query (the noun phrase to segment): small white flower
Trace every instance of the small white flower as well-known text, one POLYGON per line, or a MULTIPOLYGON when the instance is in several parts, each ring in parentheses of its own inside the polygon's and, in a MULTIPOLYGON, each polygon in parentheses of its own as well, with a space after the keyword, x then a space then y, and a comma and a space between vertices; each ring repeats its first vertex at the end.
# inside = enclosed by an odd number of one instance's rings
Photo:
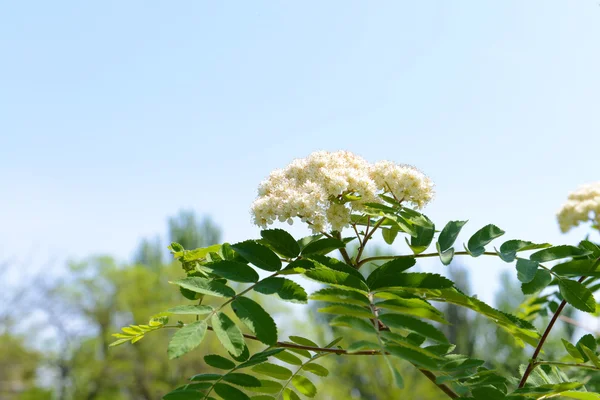
POLYGON ((351 212, 360 211, 365 203, 373 202, 382 203, 377 194, 385 193, 392 194, 405 203, 421 208, 431 200, 434 194, 432 181, 416 168, 406 165, 400 165, 387 161, 382 161, 372 165, 362 158, 347 151, 330 152, 318 151, 303 159, 297 159, 284 169, 274 170, 265 181, 261 182, 258 189, 258 196, 251 207, 255 224, 263 227, 272 224, 275 220, 293 222, 292 218, 297 218, 309 224, 314 233, 329 230, 341 230, 349 225, 351 212), (346 194, 357 196, 361 199, 342 204, 334 201, 346 194))
POLYGON ((574 192, 570 193, 566 202, 557 213, 557 217, 560 228, 562 232, 566 232, 582 223, 589 222, 600 223, 600 181, 594 183, 586 184, 579 187, 574 192))

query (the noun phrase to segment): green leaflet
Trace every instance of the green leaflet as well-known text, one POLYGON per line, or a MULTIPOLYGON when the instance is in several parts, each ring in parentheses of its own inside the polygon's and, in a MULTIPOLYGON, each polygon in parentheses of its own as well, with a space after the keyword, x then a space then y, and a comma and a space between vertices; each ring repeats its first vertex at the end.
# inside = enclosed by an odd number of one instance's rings
POLYGON ((292 354, 288 351, 283 351, 273 356, 276 358, 280 360, 289 364, 300 366, 303 363, 302 360, 292 354))
POLYGON ((376 303, 376 307, 382 309, 392 310, 398 313, 411 315, 416 317, 428 319, 445 324, 448 324, 444 317, 443 313, 425 301, 420 299, 415 298, 407 299, 397 298, 376 303))
POLYGON ((366 293, 370 290, 365 283, 354 276, 347 273, 329 269, 330 268, 315 268, 304 272, 304 275, 309 278, 319 282, 328 284, 332 286, 361 291, 362 292, 366 293))
POLYGON ((302 251, 302 256, 315 255, 324 255, 333 251, 337 249, 344 248, 346 244, 342 241, 337 239, 329 238, 325 238, 308 243, 302 251))
POLYGON ((232 302, 231 306, 234 312, 237 316, 246 326, 260 341, 268 345, 274 345, 277 341, 277 327, 272 317, 256 302, 246 297, 238 297, 232 302))
POLYGON ((397 258, 387 262, 382 265, 374 270, 368 277, 366 281, 368 286, 371 287, 386 281, 388 276, 395 276, 410 268, 415 265, 416 261, 413 257, 404 257, 400 258, 397 258))
POLYGON ((302 394, 312 398, 316 396, 317 390, 314 384, 307 378, 301 375, 297 374, 292 379, 292 383, 295 388, 302 394))
POLYGON ((349 354, 365 350, 380 351, 380 345, 376 343, 371 342, 369 341, 361 340, 356 342, 355 342, 348 346, 347 351, 349 354))
POLYGON ((506 262, 512 262, 516 257, 516 253, 522 251, 526 251, 530 250, 541 249, 551 247, 551 244, 546 243, 538 244, 529 241, 515 240, 510 240, 505 242, 501 245, 498 253, 500 258, 506 262))
POLYGON ((559 287, 560 293, 566 301, 574 307, 584 312, 593 313, 596 308, 596 303, 592 292, 582 284, 578 282, 566 279, 561 279, 559 282, 559 287))
POLYGON ((333 319, 329 322, 330 326, 341 327, 346 327, 366 333, 372 334, 376 333, 375 329, 372 323, 360 318, 348 316, 338 316, 333 319))
POLYGON ((415 350, 405 347, 397 345, 386 345, 385 349, 391 354, 395 356, 406 360, 420 367, 428 369, 437 369, 438 365, 435 360, 415 350))
POLYGON ((260 385, 251 388, 252 391, 262 393, 279 393, 281 390, 283 386, 281 383, 275 381, 259 379, 260 385))
POLYGON ((214 354, 210 354, 203 357, 206 364, 213 367, 218 369, 229 370, 235 368, 235 363, 228 359, 219 355, 214 354))
POLYGON ((321 365, 313 362, 309 362, 311 363, 304 364, 301 368, 306 371, 321 377, 325 377, 329 375, 329 370, 321 365))
POLYGON ((561 393, 561 396, 564 397, 572 399, 585 400, 600 400, 600 394, 596 393, 587 392, 573 391, 566 391, 561 393))
POLYGON ((260 281, 254 288, 254 290, 260 293, 269 295, 272 294, 276 294, 280 299, 294 303, 307 303, 307 293, 300 285, 293 281, 280 277, 272 277, 260 281))
POLYGON ((530 260, 541 262, 545 262, 563 258, 579 256, 583 256, 591 254, 591 252, 587 250, 578 247, 567 245, 562 245, 560 246, 556 246, 544 249, 531 254, 530 260))
POLYGON ((292 335, 288 337, 292 342, 303 346, 316 347, 320 347, 316 343, 309 339, 299 336, 292 335))
POLYGON ((529 282, 521 284, 522 293, 527 295, 535 293, 543 289, 549 285, 552 280, 551 274, 547 270, 539 268, 536 272, 535 277, 529 282))
POLYGON ((225 314, 220 311, 212 316, 211 321, 213 330, 217 336, 218 339, 227 351, 236 356, 240 356, 246 347, 242 333, 232 320, 225 314))
POLYGON ((333 304, 318 309, 318 312, 337 315, 344 315, 358 317, 366 318, 370 318, 373 316, 372 312, 368 309, 364 307, 350 304, 333 304))
POLYGON ((235 291, 228 286, 220 282, 199 277, 188 277, 174 281, 169 281, 169 283, 174 284, 191 291, 197 293, 219 297, 231 297, 235 296, 235 291))
POLYGON ((498 237, 502 236, 505 232, 493 224, 489 224, 479 230, 469 239, 467 247, 472 256, 477 257, 481 255, 485 252, 485 246, 493 240, 498 237))
POLYGON ((239 386, 246 387, 256 387, 261 385, 260 380, 253 376, 243 373, 229 373, 223 377, 224 381, 235 384, 239 386))
POLYGON ((563 263, 557 265, 552 268, 553 272, 559 275, 568 277, 585 276, 589 276, 600 277, 600 264, 596 260, 590 259, 576 259, 578 260, 573 260, 563 263))
POLYGON ((294 258, 298 256, 300 252, 300 246, 290 234, 284 230, 280 229, 261 230, 261 236, 273 250, 285 257, 294 258))
POLYGON ((292 372, 288 369, 282 366, 266 362, 253 367, 252 369, 254 372, 268 376, 275 379, 282 380, 287 380, 292 376, 292 372))
POLYGON ((192 350, 200 344, 204 338, 207 330, 207 324, 203 321, 196 321, 181 328, 174 334, 169 343, 167 352, 168 352, 169 359, 177 358, 192 350))
POLYGON ((204 305, 182 305, 167 309, 167 313, 179 315, 184 315, 188 314, 193 315, 198 315, 209 314, 214 310, 212 306, 204 305))
POLYGON ((563 382, 565 383, 553 384, 547 384, 534 387, 526 387, 515 390, 512 394, 531 395, 544 394, 544 395, 561 393, 566 391, 576 389, 584 385, 580 383, 576 382, 563 382))
POLYGON ((561 339, 562 342, 565 348, 569 355, 570 355, 579 361, 585 361, 585 354, 583 354, 572 344, 566 340, 565 339, 561 339))
POLYGON ((451 248, 456 240, 462 228, 468 221, 449 221, 444 227, 440 233, 437 243, 438 252, 445 252, 451 248))
POLYGON ((236 261, 223 260, 202 265, 201 268, 226 279, 237 282, 248 283, 253 283, 258 281, 259 277, 258 273, 253 268, 246 264, 236 261))
POLYGON ((283 400, 301 400, 299 396, 292 390, 289 388, 285 388, 283 392, 283 400))
POLYGON ((310 295, 309 298, 313 300, 329 302, 342 303, 366 306, 369 306, 369 302, 368 297, 358 292, 346 290, 337 288, 324 288, 310 295))
POLYGON ((435 226, 428 218, 423 216, 431 224, 425 227, 421 226, 415 225, 416 236, 411 236, 410 242, 406 239, 407 243, 411 249, 415 254, 419 254, 426 250, 430 245, 433 239, 435 231, 435 226))
POLYGON ((535 261, 531 261, 527 259, 517 258, 516 268, 518 273, 517 276, 518 280, 523 283, 527 283, 532 281, 535 277, 539 264, 539 263, 535 261))
POLYGON ((395 226, 393 226, 389 228, 382 228, 381 230, 382 236, 385 242, 389 245, 393 244, 399 232, 399 229, 395 226))
POLYGON ((231 245, 231 248, 241 255, 245 259, 257 267, 267 271, 275 272, 281 269, 282 265, 280 257, 267 247, 252 240, 242 242, 231 245))
POLYGON ((583 347, 587 347, 590 350, 595 354, 597 346, 596 340, 595 340, 594 336, 590 334, 586 334, 580 338, 576 345, 576 350, 580 353, 580 357, 583 357, 583 362, 587 362, 590 358, 587 353, 583 349, 583 347))
POLYGON ((408 330, 431 339, 440 343, 448 343, 448 341, 442 332, 430 324, 415 318, 408 316, 396 314, 384 314, 379 316, 379 320, 387 326, 394 328, 398 328, 408 330))
POLYGON ((324 267, 338 271, 346 273, 353 276, 362 281, 365 281, 365 279, 360 272, 353 267, 341 261, 334 258, 329 257, 320 255, 311 255, 307 257, 314 262, 316 267, 324 267))
POLYGON ((240 390, 232 386, 222 383, 217 383, 214 387, 214 391, 225 400, 250 400, 249 396, 240 390))
POLYGON ((371 290, 375 291, 379 291, 386 288, 400 287, 426 289, 443 289, 453 287, 453 282, 446 278, 438 274, 428 273, 401 273, 403 274, 393 275, 389 274, 383 275, 372 281, 370 285, 371 290))

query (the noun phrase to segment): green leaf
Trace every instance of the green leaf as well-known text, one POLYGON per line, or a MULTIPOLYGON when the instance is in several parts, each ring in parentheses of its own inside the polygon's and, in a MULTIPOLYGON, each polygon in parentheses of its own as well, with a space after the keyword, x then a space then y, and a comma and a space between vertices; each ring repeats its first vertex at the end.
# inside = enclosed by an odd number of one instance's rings
POLYGON ((224 381, 235 384, 239 386, 246 387, 256 387, 261 385, 261 381, 254 376, 242 373, 230 373, 225 375, 223 379, 224 381))
POLYGON ((407 239, 407 243, 411 249, 415 254, 419 254, 426 250, 430 245, 433 239, 435 231, 435 227, 432 222, 430 226, 424 227, 416 225, 415 228, 417 236, 415 237, 411 236, 410 244, 407 239))
POLYGON ((229 280, 245 283, 253 283, 258 281, 259 277, 258 273, 253 268, 246 264, 235 261, 224 260, 206 264, 202 266, 203 269, 207 269, 214 274, 229 280))
POLYGON ((329 375, 329 373, 328 369, 319 364, 317 364, 312 362, 304 365, 301 368, 306 371, 314 374, 321 377, 325 377, 329 375))
POLYGON ((527 283, 532 281, 535 277, 539 264, 539 263, 535 261, 531 261, 527 259, 517 258, 516 268, 518 273, 517 276, 518 280, 523 283, 527 283))
POLYGON ((301 375, 295 375, 292 379, 292 383, 297 390, 302 394, 311 398, 315 396, 317 392, 315 385, 307 378, 301 375))
POLYGON ((358 305, 369 306, 369 301, 367 297, 359 292, 346 290, 337 288, 324 288, 310 295, 309 298, 312 300, 320 301, 341 303, 358 305))
POLYGON ((469 239, 467 247, 472 256, 477 257, 481 255, 485 252, 485 246, 493 240, 498 237, 502 236, 505 232, 493 224, 489 224, 479 230, 469 239))
POLYGON ((594 351, 583 345, 581 345, 581 348, 584 353, 596 368, 600 368, 600 360, 594 351))
POLYGON ((557 274, 563 276, 573 277, 580 276, 589 276, 600 277, 600 264, 596 260, 590 259, 576 259, 578 260, 573 260, 563 263, 557 265, 552 268, 552 271, 557 274))
POLYGON ((324 236, 321 234, 316 234, 310 236, 304 237, 298 240, 297 241, 298 244, 301 250, 302 250, 309 244, 319 239, 324 236))
POLYGON ((534 387, 525 387, 515 390, 513 394, 525 395, 550 394, 556 394, 561 393, 568 390, 576 389, 584 385, 578 382, 564 382, 557 384, 547 384, 534 387))
POLYGON ((248 347, 244 344, 244 347, 240 355, 235 355, 230 352, 229 353, 230 356, 238 362, 243 362, 247 361, 250 357, 250 355, 248 347))
POLYGON ((364 307, 350 304, 333 304, 319 309, 318 308, 318 312, 337 315, 344 315, 357 317, 372 318, 373 316, 372 312, 364 307))
POLYGON ((368 277, 366 281, 368 286, 371 287, 375 284, 382 282, 388 279, 389 276, 394 276, 398 275, 415 265, 416 261, 413 257, 404 257, 400 258, 397 258, 387 262, 382 265, 374 270, 368 277))
POLYGON ((205 336, 207 328, 207 324, 203 321, 196 321, 183 327, 176 332, 171 339, 168 346, 168 355, 169 359, 177 358, 191 351, 201 343, 205 336))
POLYGON ((403 389, 404 387, 404 382, 402 377, 398 370, 388 361, 388 365, 393 376, 394 382, 394 383, 398 388, 403 389))
POLYGON ((291 378, 292 372, 288 369, 282 366, 266 362, 258 365, 252 368, 254 372, 262 374, 278 380, 286 380, 291 378))
POLYGON ((387 326, 394 328, 398 328, 411 331, 440 343, 448 343, 448 341, 442 332, 430 324, 415 318, 408 316, 396 314, 384 314, 379 316, 379 320, 387 326))
POLYGON ((199 397, 199 392, 196 390, 176 390, 167 394, 162 397, 163 400, 197 400, 199 397))
POLYGON ((347 273, 329 269, 330 268, 315 268, 304 272, 305 276, 311 279, 319 282, 328 284, 335 287, 347 288, 364 292, 370 291, 365 283, 354 276, 347 273))
POLYGON ((267 278, 259 282, 254 288, 255 291, 266 295, 275 294, 283 300, 292 302, 293 303, 307 303, 307 293, 300 285, 295 282, 285 278, 277 277, 270 277, 272 278, 267 278))
POLYGON ((190 380, 195 381, 214 381, 219 379, 223 376, 220 374, 209 373, 206 373, 202 374, 198 374, 191 377, 190 380))
POLYGON ((309 339, 299 336, 292 335, 288 337, 292 342, 303 346, 316 347, 320 347, 315 342, 309 339))
POLYGON ((292 354, 288 351, 283 351, 273 356, 276 358, 280 360, 289 364, 296 365, 302 365, 302 360, 292 354))
POLYGON ((527 295, 535 293, 543 289, 551 283, 552 279, 551 273, 544 269, 538 269, 534 277, 531 281, 527 283, 523 283, 521 286, 522 292, 527 295))
POLYGON ((249 239, 248 241, 237 243, 231 246, 234 250, 251 263, 257 267, 267 271, 271 271, 272 272, 280 270, 282 266, 279 256, 267 247, 249 239))
POLYGON ((370 323, 365 320, 359 318, 348 316, 338 316, 331 320, 329 323, 330 326, 339 327, 345 327, 360 331, 366 333, 376 333, 374 326, 370 323))
POLYGON ((302 256, 313 255, 324 255, 334 250, 346 247, 345 246, 345 243, 340 240, 332 238, 325 238, 309 243, 302 251, 302 256))
POLYGON ((360 280, 366 282, 365 279, 359 271, 353 267, 337 259, 321 255, 312 255, 307 257, 312 261, 314 261, 317 267, 324 267, 341 272, 343 272, 355 277, 360 280))
POLYGON ((235 366, 234 362, 226 358, 219 355, 214 354, 210 354, 203 357, 206 364, 215 368, 227 370, 233 369, 235 366))
POLYGON ((255 354, 247 361, 242 363, 237 366, 237 369, 247 368, 267 361, 269 357, 273 356, 278 353, 285 350, 282 348, 271 348, 255 354))
POLYGON ((189 277, 174 281, 170 281, 169 283, 177 285, 185 289, 198 293, 219 297, 231 297, 235 296, 235 291, 223 283, 199 277, 189 277))
POLYGON ((584 359, 585 354, 580 353, 580 351, 572 344, 564 339, 561 339, 562 342, 568 354, 578 360, 585 361, 585 357, 584 359))
POLYGON ((236 325, 227 315, 221 312, 218 312, 211 317, 213 331, 214 331, 218 339, 227 351, 236 356, 240 356, 246 347, 243 335, 239 328, 236 325))
POLYGON ((425 355, 418 351, 405 347, 397 345, 386 345, 386 350, 391 354, 395 356, 406 360, 421 367, 428 369, 437 369, 438 365, 433 359, 425 355))
POLYGON ((600 247, 594 243, 587 240, 584 240, 579 243, 579 247, 589 251, 591 252, 591 258, 597 259, 600 258, 600 247))
POLYGON ((594 297, 591 291, 579 282, 565 279, 561 279, 559 282, 559 289, 561 294, 566 301, 574 307, 582 311, 590 313, 595 312, 596 306, 594 297))
POLYGON ((452 247, 458 236, 462 228, 468 221, 449 221, 442 230, 438 238, 438 249, 439 253, 444 252, 452 247))
POLYGON ((267 230, 261 230, 261 237, 278 253, 285 257, 294 258, 298 256, 300 252, 300 246, 296 241, 289 233, 284 230, 280 229, 271 229, 267 230))
POLYGON ((600 394, 588 392, 572 391, 561 392, 561 396, 573 399, 586 400, 600 400, 600 394))
POLYGON ((256 302, 246 297, 237 297, 232 303, 232 309, 238 317, 260 341, 268 345, 274 345, 277 341, 277 327, 272 317, 256 302))
POLYGON ((211 313, 214 310, 212 306, 204 305, 181 305, 168 309, 167 312, 173 314, 180 315, 184 315, 188 314, 193 315, 202 315, 211 313))
POLYGON ((399 230, 397 226, 393 226, 389 228, 382 228, 381 230, 382 236, 384 240, 388 245, 392 245, 396 238, 399 232, 399 230))
POLYGON ((282 395, 283 400, 301 400, 299 396, 292 390, 288 388, 285 388, 283 392, 283 397, 282 395))
POLYGON ((282 390, 283 386, 279 382, 268 380, 261 380, 263 379, 259 380, 260 384, 260 385, 251 388, 252 391, 262 393, 278 393, 282 390))
POLYGON ((448 324, 444 317, 443 313, 425 301, 417 298, 404 299, 400 298, 396 298, 376 303, 376 308, 391 310, 398 312, 398 313, 411 315, 416 317, 428 319, 445 324, 448 324))
POLYGON ((214 391, 225 400, 250 400, 249 396, 240 390, 232 386, 222 383, 217 383, 214 387, 214 391))
POLYGON ((276 400, 275 397, 270 396, 266 395, 255 395, 257 396, 252 396, 250 400, 276 400))
POLYGON ((439 248, 439 244, 436 243, 436 247, 439 254, 440 260, 441 261, 443 265, 450 265, 454 256, 455 252, 454 248, 451 248, 447 250, 442 252, 439 248))
POLYGON ((453 282, 446 278, 438 274, 428 273, 403 273, 396 275, 384 275, 373 281, 370 285, 371 290, 380 290, 384 288, 399 287, 429 289, 443 289, 453 287, 453 282))
POLYGON ((503 243, 500 247, 499 255, 501 259, 507 262, 512 262, 516 257, 516 253, 521 251, 525 251, 546 248, 552 245, 547 243, 537 244, 529 241, 515 240, 510 240, 503 243))
POLYGON ((587 354, 583 349, 583 347, 586 347, 595 353, 597 346, 596 340, 595 340, 594 336, 590 334, 586 334, 580 338, 576 345, 576 348, 580 354, 583 358, 584 362, 586 362, 591 358, 587 354))
POLYGON ((541 262, 545 262, 569 257, 584 256, 592 253, 590 251, 573 246, 567 245, 561 245, 544 249, 531 254, 530 260, 541 262))

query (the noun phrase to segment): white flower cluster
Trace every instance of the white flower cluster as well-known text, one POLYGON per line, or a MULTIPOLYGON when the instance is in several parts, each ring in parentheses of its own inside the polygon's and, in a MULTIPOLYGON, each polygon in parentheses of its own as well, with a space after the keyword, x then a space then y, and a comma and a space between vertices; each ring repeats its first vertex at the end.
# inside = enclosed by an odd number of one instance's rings
POLYGON ((558 223, 562 232, 566 232, 572 228, 577 226, 581 223, 591 221, 600 224, 600 182, 596 182, 583 185, 573 192, 569 194, 567 202, 561 208, 557 214, 558 223))
POLYGON ((365 202, 383 203, 378 194, 384 193, 393 194, 396 198, 420 208, 429 202, 434 194, 432 181, 417 169, 407 165, 400 165, 386 161, 370 164, 361 157, 345 151, 332 152, 318 151, 306 158, 295 160, 283 170, 275 170, 259 186, 257 198, 251 208, 255 224, 265 227, 277 219, 282 222, 287 220, 291 225, 296 217, 309 224, 314 233, 333 230, 340 231, 349 225, 351 212, 363 210, 365 202))

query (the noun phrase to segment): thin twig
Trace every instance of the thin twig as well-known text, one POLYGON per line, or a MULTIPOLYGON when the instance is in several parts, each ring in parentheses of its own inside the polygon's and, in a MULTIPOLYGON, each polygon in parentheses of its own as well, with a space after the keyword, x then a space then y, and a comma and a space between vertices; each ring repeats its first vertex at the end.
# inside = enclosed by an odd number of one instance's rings
MULTIPOLYGON (((367 224, 367 231, 365 231, 365 234, 361 245, 358 251, 358 253, 356 257, 356 261, 357 267, 358 269, 364 263, 360 261, 360 259, 368 241, 383 222, 384 218, 381 218, 373 227, 370 232, 368 229, 369 224, 367 224)), ((369 220, 370 222, 370 217, 369 220)))
MULTIPOLYGON (((525 384, 529 376, 533 370, 539 363, 537 359, 548 336, 554 325, 567 303, 564 299, 560 304, 549 323, 540 340, 526 369, 520 382, 518 388, 522 388, 525 384)), ((578 282, 580 283, 587 277, 582 276, 578 282)))

